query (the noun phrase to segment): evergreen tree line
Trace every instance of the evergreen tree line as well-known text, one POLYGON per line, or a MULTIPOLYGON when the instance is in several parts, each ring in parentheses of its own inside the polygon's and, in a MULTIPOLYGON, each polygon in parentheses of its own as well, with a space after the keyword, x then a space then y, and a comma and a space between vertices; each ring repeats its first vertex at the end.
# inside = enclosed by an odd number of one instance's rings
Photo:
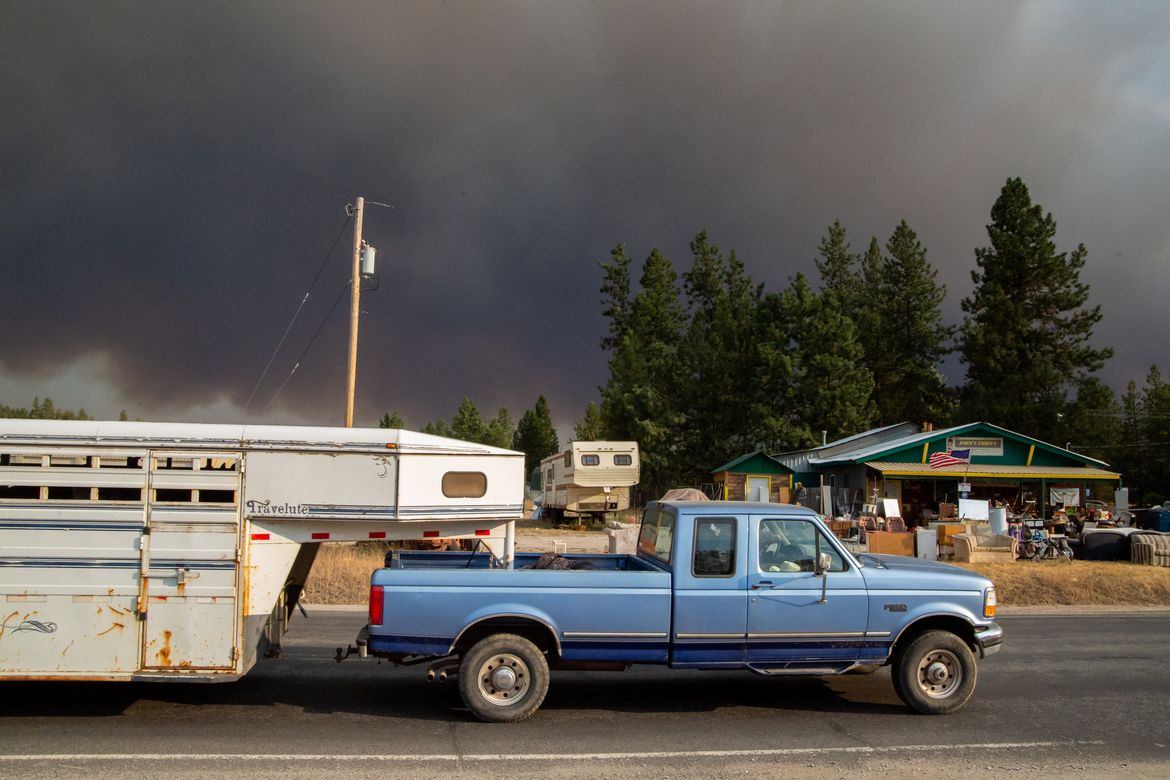
MULTIPOLYGON (((58 409, 49 397, 43 399, 36 397, 29 408, 17 407, 0 404, 0 418, 34 419, 77 420, 93 420, 83 406, 76 411, 68 409, 58 409)), ((121 411, 121 420, 127 419, 125 411, 121 411)))
POLYGON ((1080 275, 1088 253, 1082 244, 1070 252, 1056 250, 1054 218, 1031 200, 1026 184, 1017 178, 1007 180, 991 210, 986 246, 975 249, 972 294, 961 302, 964 319, 957 327, 942 322, 941 310, 947 292, 915 231, 902 220, 883 244, 873 236, 863 252, 853 253, 845 226, 836 220, 817 246, 818 289, 801 273, 777 293, 752 280, 734 251, 723 253, 703 230, 690 242, 690 269, 682 273, 656 248, 644 260, 635 292, 632 259, 621 243, 602 262, 601 298, 607 327, 600 346, 609 356, 609 379, 601 390, 601 407, 591 404, 579 427, 592 420, 591 438, 632 439, 641 443, 644 493, 709 481, 712 467, 758 448, 773 452, 802 449, 878 426, 907 421, 940 425, 986 421, 1096 457, 1115 464, 1138 490, 1166 484, 1170 475, 1149 460, 1154 453, 1164 465, 1170 439, 1170 412, 1159 411, 1169 392, 1154 368, 1144 390, 1133 388, 1120 403, 1096 375, 1113 351, 1092 345, 1093 328, 1102 317, 1080 275), (939 369, 943 359, 956 351, 967 372, 962 385, 949 386, 939 369), (1140 452, 1145 464, 1137 470, 1130 458, 1140 452), (1140 428, 1145 448, 1134 437, 1140 428))

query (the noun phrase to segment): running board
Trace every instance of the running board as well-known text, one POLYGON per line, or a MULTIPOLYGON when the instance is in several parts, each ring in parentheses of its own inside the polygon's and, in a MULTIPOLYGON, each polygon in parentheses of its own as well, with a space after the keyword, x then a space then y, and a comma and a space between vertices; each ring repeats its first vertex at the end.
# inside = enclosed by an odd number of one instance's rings
POLYGON ((768 676, 815 676, 836 675, 844 673, 861 665, 854 662, 848 662, 828 665, 794 662, 780 665, 767 666, 748 664, 747 668, 756 673, 768 676))

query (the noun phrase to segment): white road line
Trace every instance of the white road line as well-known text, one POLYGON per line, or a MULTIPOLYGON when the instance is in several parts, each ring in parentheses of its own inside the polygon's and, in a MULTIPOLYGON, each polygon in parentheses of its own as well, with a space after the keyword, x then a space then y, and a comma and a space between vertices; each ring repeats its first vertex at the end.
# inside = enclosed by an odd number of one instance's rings
MULTIPOLYGON (((935 744, 923 745, 822 747, 743 750, 676 751, 605 753, 530 754, 526 755, 504 754, 254 754, 114 754, 26 754, 0 755, 0 762, 67 761, 292 761, 301 762, 346 761, 468 762, 487 761, 641 760, 660 759, 809 756, 839 754, 880 754, 904 752, 936 752, 940 747, 935 744)), ((1079 741, 1062 741, 959 744, 946 745, 948 750, 1011 750, 1016 749, 1103 745, 1103 741, 1079 741)))

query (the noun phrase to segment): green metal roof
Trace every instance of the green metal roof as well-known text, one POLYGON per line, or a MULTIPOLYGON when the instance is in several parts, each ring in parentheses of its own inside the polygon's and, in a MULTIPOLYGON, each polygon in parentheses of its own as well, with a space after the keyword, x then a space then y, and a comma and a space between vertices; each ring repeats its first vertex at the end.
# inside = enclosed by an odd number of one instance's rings
POLYGON ((793 471, 776 459, 762 450, 757 450, 739 457, 711 471, 712 474, 727 471, 739 473, 766 474, 789 474, 793 471))

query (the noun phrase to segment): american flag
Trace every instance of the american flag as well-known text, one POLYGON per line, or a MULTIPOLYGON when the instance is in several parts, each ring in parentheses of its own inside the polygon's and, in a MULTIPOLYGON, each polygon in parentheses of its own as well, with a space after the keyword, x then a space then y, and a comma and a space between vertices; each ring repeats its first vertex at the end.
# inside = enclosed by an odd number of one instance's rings
POLYGON ((970 462, 970 449, 952 450, 948 452, 940 452, 932 454, 929 459, 929 466, 933 469, 943 468, 956 465, 967 464, 970 462))

